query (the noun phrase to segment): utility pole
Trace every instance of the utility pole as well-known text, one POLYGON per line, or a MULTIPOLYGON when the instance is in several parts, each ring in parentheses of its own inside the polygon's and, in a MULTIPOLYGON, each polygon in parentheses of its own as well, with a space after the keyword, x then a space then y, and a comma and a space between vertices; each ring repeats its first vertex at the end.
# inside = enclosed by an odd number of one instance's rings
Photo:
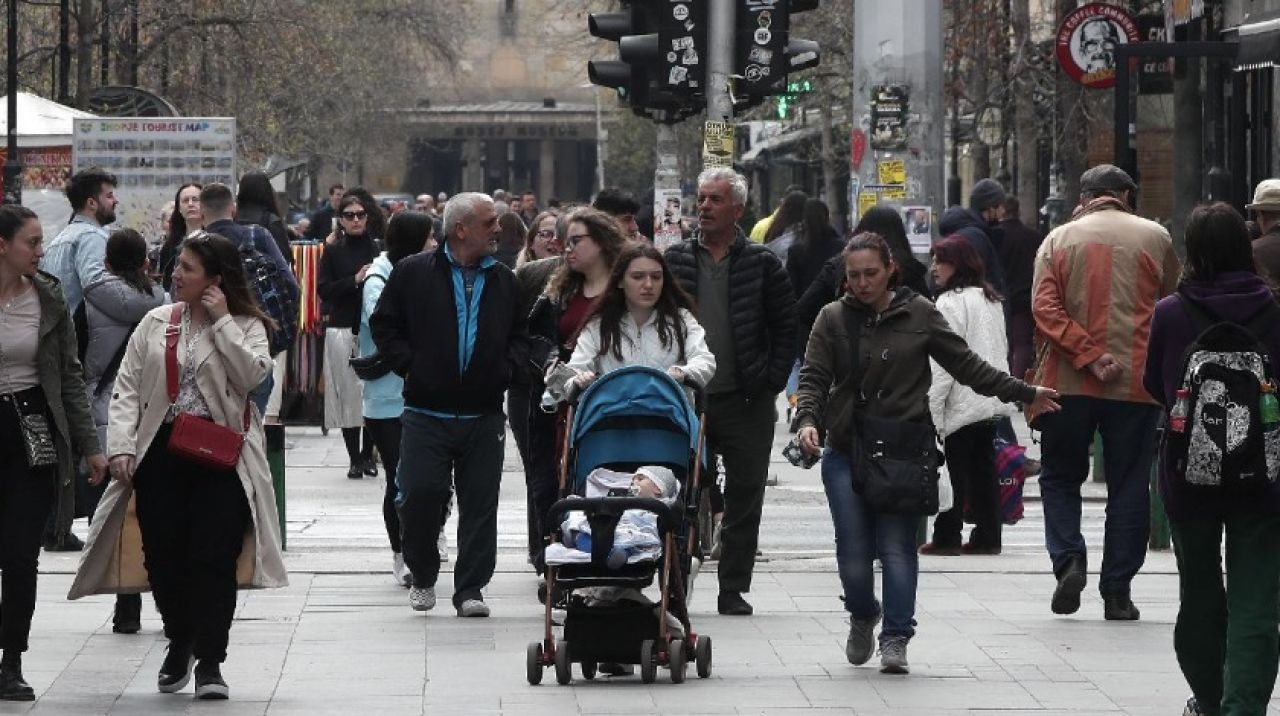
POLYGON ((707 112, 708 121, 732 122, 733 110, 730 92, 731 77, 734 67, 736 6, 738 0, 709 0, 708 43, 709 47, 708 70, 708 85, 706 90, 707 112))
POLYGON ((680 211, 683 206, 678 159, 678 144, 674 125, 664 121, 659 121, 656 126, 656 166, 654 178, 653 215, 653 244, 661 251, 683 239, 680 227, 680 211), (664 221, 668 212, 673 213, 673 222, 664 221))
POLYGON ((17 135, 18 71, 18 0, 8 0, 7 8, 7 153, 3 168, 4 188, 4 204, 21 204, 21 181, 22 166, 18 157, 17 135))

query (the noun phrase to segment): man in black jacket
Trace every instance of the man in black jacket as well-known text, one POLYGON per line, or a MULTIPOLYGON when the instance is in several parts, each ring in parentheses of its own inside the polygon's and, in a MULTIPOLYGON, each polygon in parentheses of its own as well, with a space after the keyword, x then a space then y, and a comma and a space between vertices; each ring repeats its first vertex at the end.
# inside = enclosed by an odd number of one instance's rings
POLYGON ((711 452, 721 454, 725 468, 724 518, 721 524, 718 609, 721 614, 748 615, 754 610, 741 594, 750 590, 774 428, 777 421, 776 397, 784 388, 795 357, 795 296, 784 268, 772 250, 750 242, 737 224, 744 212, 748 190, 745 178, 730 169, 709 169, 700 176, 698 192, 699 230, 692 238, 669 248, 665 255, 674 276, 696 301, 709 346, 717 360, 717 372, 707 387, 707 435, 711 452))
POLYGON ((412 575, 410 606, 422 612, 435 606, 440 557, 436 543, 444 505, 449 499, 451 481, 456 488, 459 514, 458 545, 453 603, 460 617, 484 617, 490 615, 481 591, 492 578, 496 562, 497 514, 505 435, 503 396, 527 348, 514 273, 493 258, 499 233, 494 201, 486 194, 464 193, 451 198, 444 210, 445 241, 438 250, 403 259, 392 273, 369 323, 373 340, 389 368, 405 378, 402 451, 398 473, 400 491, 397 504, 401 522, 404 559, 412 575))
POLYGON ((317 241, 323 241, 334 231, 337 206, 345 192, 345 187, 341 184, 336 184, 330 187, 327 203, 309 217, 310 221, 305 238, 317 241))

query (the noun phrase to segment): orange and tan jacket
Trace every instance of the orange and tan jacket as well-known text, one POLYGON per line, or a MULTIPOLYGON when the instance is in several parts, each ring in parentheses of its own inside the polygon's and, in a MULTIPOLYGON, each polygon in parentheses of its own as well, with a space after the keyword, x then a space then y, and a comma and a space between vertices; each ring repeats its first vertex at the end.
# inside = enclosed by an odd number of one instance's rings
POLYGON ((1065 394, 1154 404, 1142 384, 1151 320, 1157 300, 1175 291, 1182 269, 1167 231, 1158 224, 1129 213, 1120 201, 1102 197, 1080 209, 1073 220, 1056 229, 1046 238, 1037 253, 1032 288, 1032 306, 1036 327, 1037 353, 1036 382, 1065 394), (1109 352, 1124 370, 1120 378, 1105 384, 1097 380, 1087 366, 1109 352))

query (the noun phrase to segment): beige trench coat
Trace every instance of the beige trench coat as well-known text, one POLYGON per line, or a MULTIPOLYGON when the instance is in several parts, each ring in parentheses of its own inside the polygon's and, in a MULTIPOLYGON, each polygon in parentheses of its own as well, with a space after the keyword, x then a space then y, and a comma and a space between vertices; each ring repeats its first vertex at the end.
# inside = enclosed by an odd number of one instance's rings
MULTIPOLYGON (((132 335, 115 384, 109 415, 107 456, 130 455, 143 460, 169 408, 165 370, 165 333, 172 307, 163 306, 149 312, 132 335)), ((248 394, 273 369, 265 327, 256 318, 228 315, 218 320, 197 338, 189 356, 185 348, 185 337, 179 342, 178 361, 181 368, 191 359, 197 362, 196 380, 216 423, 240 430, 248 394)), ((140 592, 149 589, 131 486, 113 480, 97 507, 81 562, 67 598, 75 599, 91 594, 140 592)), ((237 580, 241 587, 266 588, 287 586, 287 576, 281 553, 278 516, 265 448, 261 417, 254 408, 237 470, 253 516, 237 566, 237 580)))

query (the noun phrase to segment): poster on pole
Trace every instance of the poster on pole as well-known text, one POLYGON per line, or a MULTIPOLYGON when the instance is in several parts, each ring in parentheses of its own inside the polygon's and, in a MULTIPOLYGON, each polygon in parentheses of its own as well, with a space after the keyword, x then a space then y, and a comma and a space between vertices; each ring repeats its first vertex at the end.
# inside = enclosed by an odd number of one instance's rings
POLYGON ((681 222, 683 214, 683 198, 681 190, 677 187, 656 189, 654 199, 654 232, 653 241, 655 248, 664 252, 669 247, 680 242, 683 237, 681 222))
POLYGON ((735 129, 733 124, 722 121, 707 121, 704 126, 703 157, 703 163, 704 169, 719 167, 725 167, 732 168, 735 145, 735 129))
POLYGON ((918 254, 927 254, 931 250, 932 242, 932 211, 930 206, 907 206, 902 208, 902 216, 908 239, 912 252, 918 254))
POLYGON ((223 183, 234 189, 236 178, 236 120, 232 118, 93 118, 75 120, 73 155, 74 172, 96 166, 116 175, 119 181, 116 191, 119 202, 116 226, 137 229, 151 244, 161 241, 160 209, 173 199, 179 187, 188 183, 223 183))
POLYGON ((909 92, 906 85, 895 84, 893 85, 877 85, 872 88, 870 108, 871 112, 871 148, 877 151, 900 151, 906 149, 907 141, 907 119, 909 92))

